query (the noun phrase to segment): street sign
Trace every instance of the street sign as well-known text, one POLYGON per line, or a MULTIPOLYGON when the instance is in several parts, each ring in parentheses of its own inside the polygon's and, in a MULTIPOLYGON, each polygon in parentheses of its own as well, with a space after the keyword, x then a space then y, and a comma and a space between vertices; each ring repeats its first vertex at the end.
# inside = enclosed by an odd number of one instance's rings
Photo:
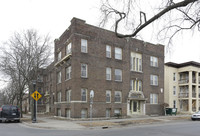
POLYGON ((37 101, 43 96, 37 91, 36 91, 31 95, 33 98, 34 99, 37 101))

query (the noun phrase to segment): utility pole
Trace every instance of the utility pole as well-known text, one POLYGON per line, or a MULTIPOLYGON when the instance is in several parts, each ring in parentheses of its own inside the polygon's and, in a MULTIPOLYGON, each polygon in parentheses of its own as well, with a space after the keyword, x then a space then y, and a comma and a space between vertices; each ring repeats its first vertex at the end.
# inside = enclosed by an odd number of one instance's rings
MULTIPOLYGON (((36 114, 36 100, 34 98, 33 103, 34 101, 33 105, 34 104, 33 112, 33 116, 32 123, 37 123, 36 114)), ((33 85, 34 93, 36 90, 36 80, 34 80, 32 81, 33 85)))

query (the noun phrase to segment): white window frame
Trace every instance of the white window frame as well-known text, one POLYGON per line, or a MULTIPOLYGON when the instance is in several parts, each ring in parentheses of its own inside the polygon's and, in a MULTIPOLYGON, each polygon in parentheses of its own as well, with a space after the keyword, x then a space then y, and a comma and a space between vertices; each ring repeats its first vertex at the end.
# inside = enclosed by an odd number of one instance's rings
POLYGON ((69 118, 67 119, 71 118, 71 109, 67 108, 66 111, 66 118, 69 118))
POLYGON ((66 74, 66 80, 72 79, 71 78, 71 66, 67 67, 66 68, 65 70, 66 74))
POLYGON ((87 89, 83 88, 81 88, 81 101, 83 102, 87 102, 87 89))
POLYGON ((158 104, 158 94, 155 94, 151 93, 150 96, 150 104, 158 104))
POLYGON ((112 109, 108 108, 106 110, 106 118, 110 118, 111 110, 112 109))
POLYGON ((71 51, 72 47, 72 44, 70 42, 66 47, 66 56, 70 54, 71 54, 71 53, 72 49, 71 51))
POLYGON ((59 117, 63 116, 61 114, 61 108, 57 108, 57 116, 59 117))
POLYGON ((158 58, 154 56, 150 56, 150 66, 154 67, 158 67, 158 58))
POLYGON ((81 109, 81 118, 83 119, 87 118, 87 111, 88 113, 87 109, 81 109))
POLYGON ((66 102, 71 102, 71 90, 67 90, 66 93, 66 102))
POLYGON ((83 78, 87 78, 88 76, 88 65, 87 64, 83 64, 82 62, 81 67, 81 77, 83 78), (86 68, 83 68, 84 67, 86 68))
POLYGON ((111 58, 111 54, 112 56, 111 51, 111 46, 107 45, 106 46, 106 56, 107 58, 111 58))
POLYGON ((106 90, 106 103, 111 103, 111 91, 110 90, 106 90))
POLYGON ((57 74, 57 84, 61 83, 62 77, 61 72, 60 70, 57 74))
POLYGON ((120 69, 115 69, 115 81, 122 82, 122 70, 120 69))
POLYGON ((106 70, 106 80, 111 80, 112 79, 111 75, 112 77, 112 72, 111 68, 107 67, 106 70))
POLYGON ((150 75, 150 85, 157 86, 158 86, 158 76, 156 75, 150 75))
POLYGON ((84 53, 88 53, 88 46, 87 48, 88 44, 88 43, 86 39, 81 39, 81 52, 84 53))
POLYGON ((120 91, 115 91, 115 98, 114 96, 115 100, 115 103, 121 103, 122 101, 122 92, 120 91))
POLYGON ((131 80, 130 83, 130 90, 137 91, 142 91, 142 81, 140 80, 131 80))
POLYGON ((139 72, 142 72, 142 54, 134 52, 131 52, 130 64, 131 66, 130 65, 131 71, 139 72))
POLYGON ((62 55, 61 50, 58 54, 57 60, 59 60, 57 61, 61 60, 62 55))
POLYGON ((116 47, 115 48, 115 59, 120 60, 122 60, 122 48, 116 47))

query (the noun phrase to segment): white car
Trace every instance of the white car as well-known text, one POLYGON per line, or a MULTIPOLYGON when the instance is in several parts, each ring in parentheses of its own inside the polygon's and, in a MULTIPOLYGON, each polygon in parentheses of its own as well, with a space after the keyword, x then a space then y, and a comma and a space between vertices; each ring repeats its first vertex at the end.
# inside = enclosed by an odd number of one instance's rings
POLYGON ((195 113, 191 116, 191 118, 193 121, 198 120, 200 120, 200 111, 199 111, 195 113))

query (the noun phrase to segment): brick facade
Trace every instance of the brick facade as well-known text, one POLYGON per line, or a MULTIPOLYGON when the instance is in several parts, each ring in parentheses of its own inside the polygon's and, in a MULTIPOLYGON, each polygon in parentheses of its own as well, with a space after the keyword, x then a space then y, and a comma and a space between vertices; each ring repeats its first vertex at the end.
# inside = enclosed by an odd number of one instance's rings
POLYGON ((76 18, 72 18, 70 27, 60 36, 60 38, 55 40, 55 60, 47 70, 50 69, 47 75, 47 78, 51 72, 51 81, 46 82, 46 87, 49 93, 51 112, 54 108, 55 115, 66 117, 67 112, 70 111, 70 118, 79 118, 85 114, 88 118, 90 114, 90 91, 94 89, 93 110, 93 117, 105 117, 107 111, 111 118, 119 109, 122 116, 139 114, 140 115, 163 114, 162 104, 164 103, 164 94, 162 91, 164 88, 164 45, 156 45, 132 38, 126 38, 122 39, 115 36, 115 33, 110 31, 86 24, 85 21, 76 18), (142 71, 139 72, 131 71, 131 52, 141 54, 142 58, 142 71), (142 81, 142 91, 130 91, 130 81, 133 80, 142 81), (115 47, 122 48, 122 60, 115 59, 115 47), (87 64, 87 78, 81 78, 81 64, 87 64), (158 67, 154 67, 150 66, 150 56, 158 57, 158 67), (87 40, 87 53, 81 53, 81 39, 87 40), (119 68, 122 72, 122 81, 115 81, 115 70, 119 68), (150 85, 150 75, 156 75, 158 78, 158 85, 150 85), (86 102, 81 101, 81 89, 87 89, 87 98, 86 102), (115 101, 115 91, 121 91, 121 102, 117 103, 115 101), (106 103, 106 90, 111 90, 111 103, 106 103), (106 58, 106 45, 111 46, 111 58, 106 58), (71 78, 66 81, 66 68, 71 66, 71 78), (108 66, 111 70, 111 80, 106 80, 106 69, 108 66), (156 98, 157 103, 154 104, 150 103, 150 94, 156 94, 156 98), (66 46, 71 43, 71 55, 66 55, 66 46), (67 90, 71 90, 71 94, 70 101, 67 101, 66 94, 67 90), (61 83, 58 83, 58 75, 61 71, 61 83), (61 101, 58 102, 58 96, 61 91, 61 101), (59 52, 61 52, 61 60, 58 60, 59 52), (132 109, 130 113, 130 109, 132 109))

